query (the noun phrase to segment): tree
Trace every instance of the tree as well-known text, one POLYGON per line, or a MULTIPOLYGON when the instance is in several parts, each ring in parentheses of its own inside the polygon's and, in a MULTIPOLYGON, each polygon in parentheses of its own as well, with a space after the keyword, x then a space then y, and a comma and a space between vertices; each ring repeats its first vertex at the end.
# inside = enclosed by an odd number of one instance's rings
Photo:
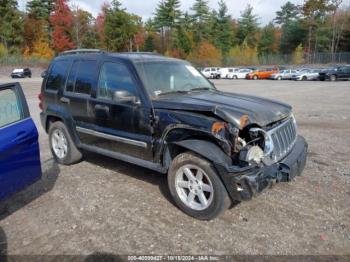
POLYGON ((38 20, 44 20, 48 22, 49 22, 50 13, 54 10, 53 9, 54 5, 53 0, 30 0, 32 1, 28 1, 26 6, 27 12, 29 17, 38 20))
POLYGON ((228 15, 228 10, 224 0, 220 0, 218 4, 219 4, 219 8, 218 12, 214 15, 214 21, 212 30, 215 35, 215 37, 213 37, 213 42, 216 47, 220 49, 222 54, 224 55, 228 53, 232 45, 233 32, 232 31, 232 25, 231 23, 232 19, 230 15, 228 15))
POLYGON ((87 35, 92 28, 93 17, 92 14, 77 7, 75 11, 74 9, 73 16, 73 37, 75 45, 78 49, 83 47, 83 42, 85 43, 87 42, 83 39, 87 36, 91 38, 92 34, 87 35))
POLYGON ((257 37, 256 35, 258 31, 258 16, 254 14, 253 13, 253 7, 250 5, 248 5, 245 10, 241 13, 241 17, 238 20, 238 25, 236 37, 238 44, 243 44, 243 42, 246 42, 248 46, 253 47, 257 46, 257 37))
POLYGON ((54 56, 54 52, 53 51, 50 47, 47 41, 47 39, 43 38, 41 39, 37 39, 34 43, 32 53, 31 55, 35 57, 42 58, 49 60, 54 56))
POLYGON ((98 37, 99 43, 100 48, 105 48, 105 38, 106 40, 105 33, 105 23, 107 11, 110 9, 110 5, 106 3, 104 3, 101 8, 101 12, 98 15, 95 21, 95 29, 97 33, 98 37))
POLYGON ((53 27, 52 40, 52 45, 53 49, 57 52, 61 52, 65 50, 74 48, 72 38, 73 15, 67 3, 67 0, 56 0, 53 12, 50 17, 50 21, 53 27))
POLYGON ((195 2, 191 9, 194 13, 192 17, 193 23, 194 39, 196 43, 198 43, 204 40, 208 40, 209 39, 210 31, 210 10, 208 6, 208 1, 206 0, 195 0, 195 2))
POLYGON ((168 48, 170 40, 168 39, 172 37, 173 29, 178 25, 180 18, 181 14, 180 7, 180 1, 178 0, 162 0, 158 5, 156 9, 155 15, 154 22, 155 27, 160 30, 162 42, 162 52, 164 52, 166 48, 166 45, 168 48))
POLYGON ((276 17, 274 20, 275 23, 281 26, 282 33, 280 43, 280 49, 281 53, 285 54, 289 54, 293 52, 297 46, 304 42, 305 32, 302 24, 300 18, 301 15, 299 7, 290 2, 288 2, 280 8, 282 9, 276 12, 276 17))
POLYGON ((144 51, 149 52, 153 52, 155 50, 154 41, 153 43, 154 39, 154 36, 152 34, 148 34, 148 35, 145 40, 144 49, 144 51))
POLYGON ((221 54, 219 49, 218 49, 213 45, 205 41, 200 43, 196 49, 189 55, 187 59, 191 61, 195 64, 201 66, 220 66, 221 64, 221 54))
POLYGON ((287 3, 282 6, 281 5, 281 10, 276 12, 276 17, 274 20, 275 23, 283 26, 286 25, 287 25, 292 21, 293 21, 297 20, 300 16, 300 12, 298 7, 292 3, 288 1, 287 3))
POLYGON ((275 45, 276 41, 276 37, 275 28, 272 23, 270 23, 262 29, 261 34, 260 40, 258 44, 258 53, 260 56, 264 56, 272 54, 277 52, 278 51, 275 45))
POLYGON ((303 64, 304 62, 304 53, 303 46, 300 44, 295 50, 293 54, 293 64, 303 64))
POLYGON ((140 22, 140 17, 130 14, 128 14, 125 10, 121 8, 121 4, 118 0, 114 0, 111 7, 106 11, 105 24, 105 43, 108 50, 113 51, 123 51, 127 50, 132 51, 133 47, 133 39, 138 30, 140 22))
POLYGON ((13 50, 21 45, 22 41, 23 27, 23 18, 17 7, 17 1, 13 0, 0 0, 0 40, 7 50, 13 50))

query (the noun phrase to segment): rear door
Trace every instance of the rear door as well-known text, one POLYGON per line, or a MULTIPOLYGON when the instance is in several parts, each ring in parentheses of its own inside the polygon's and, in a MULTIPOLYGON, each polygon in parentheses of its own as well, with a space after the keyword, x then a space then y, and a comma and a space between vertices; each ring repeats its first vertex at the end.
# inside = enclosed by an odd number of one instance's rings
POLYGON ((41 175, 40 152, 39 154, 38 133, 36 127, 30 116, 27 104, 23 93, 21 87, 18 83, 10 84, 0 85, 0 198, 1 200, 31 184, 40 179, 41 175))
MULTIPOLYGON (((76 59, 72 64, 70 70, 68 74, 66 85, 62 96, 60 100, 61 105, 65 107, 72 117, 77 128, 86 128, 91 129, 93 128, 94 116, 93 111, 89 103, 90 98, 92 89, 96 88, 97 81, 98 77, 98 61, 89 59, 76 59)), ((91 143, 93 138, 91 135, 78 133, 79 138, 82 143, 91 143)))

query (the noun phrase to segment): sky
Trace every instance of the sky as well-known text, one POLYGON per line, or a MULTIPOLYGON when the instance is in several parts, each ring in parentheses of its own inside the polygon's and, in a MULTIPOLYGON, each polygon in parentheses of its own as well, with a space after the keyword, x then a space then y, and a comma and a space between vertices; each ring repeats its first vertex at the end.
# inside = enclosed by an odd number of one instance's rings
MULTIPOLYGON (((253 6, 255 14, 257 14, 260 18, 259 22, 263 25, 268 23, 275 18, 275 14, 277 10, 279 10, 281 6, 287 2, 288 0, 226 0, 230 15, 234 18, 238 18, 240 14, 245 8, 247 4, 251 4, 253 6)), ((140 16, 145 20, 152 16, 155 9, 157 5, 160 0, 146 0, 145 2, 141 1, 133 0, 120 0, 123 7, 127 9, 127 11, 136 14, 140 16)), ((78 6, 83 9, 88 11, 95 16, 99 13, 101 5, 105 2, 111 2, 107 0, 71 0, 70 3, 72 5, 78 6)), ((189 10, 193 4, 195 0, 181 0, 181 7, 183 11, 189 10)), ((19 6, 21 10, 25 10, 25 7, 27 0, 18 0, 19 6)), ((209 7, 217 9, 217 4, 218 0, 209 0, 209 7)), ((292 2, 295 4, 302 4, 303 0, 289 0, 292 2)))

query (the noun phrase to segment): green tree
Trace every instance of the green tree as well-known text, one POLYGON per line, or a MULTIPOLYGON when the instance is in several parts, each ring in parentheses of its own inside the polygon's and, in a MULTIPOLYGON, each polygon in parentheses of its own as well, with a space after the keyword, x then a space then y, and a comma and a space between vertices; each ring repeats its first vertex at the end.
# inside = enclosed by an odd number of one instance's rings
POLYGON ((246 42, 249 47, 256 47, 257 43, 257 33, 259 29, 258 25, 258 16, 254 14, 253 13, 253 8, 249 3, 245 10, 241 13, 241 17, 238 20, 238 25, 236 37, 237 41, 237 43, 241 45, 245 42, 246 42))
POLYGON ((260 40, 258 44, 258 52, 259 56, 266 56, 276 52, 276 50, 274 50, 274 46, 276 39, 275 28, 273 24, 271 23, 268 24, 268 25, 264 27, 261 31, 261 35, 260 40))
POLYGON ((17 7, 17 1, 13 0, 0 0, 0 42, 4 45, 6 49, 10 50, 10 52, 15 52, 15 50, 19 48, 22 42, 23 26, 23 18, 20 12, 17 7))
POLYGON ((26 9, 29 17, 34 19, 43 20, 49 21, 50 14, 53 10, 53 0, 31 0, 30 2, 29 0, 26 6, 26 9))
POLYGON ((287 3, 282 6, 281 5, 281 10, 276 12, 276 17, 274 20, 275 23, 283 26, 286 25, 287 25, 291 22, 296 20, 299 19, 300 15, 300 12, 299 7, 288 1, 287 3))
POLYGON ((304 42, 305 36, 305 31, 302 23, 300 18, 301 16, 300 8, 292 3, 288 1, 286 4, 281 7, 281 10, 276 12, 276 17, 274 20, 275 23, 281 26, 282 33, 281 37, 280 46, 280 52, 284 54, 289 54, 293 52, 300 44, 304 42))
POLYGON ((128 13, 123 9, 121 7, 121 3, 116 0, 112 0, 112 6, 106 10, 105 25, 105 40, 106 48, 111 51, 123 51, 127 50, 132 51, 133 36, 137 33, 140 20, 139 17, 128 13))
POLYGON ((194 39, 197 44, 203 41, 204 40, 208 40, 210 35, 210 11, 207 0, 195 0, 195 2, 191 9, 194 13, 192 16, 193 21, 193 25, 194 39))
POLYGON ((178 24, 181 16, 180 5, 180 0, 162 0, 158 5, 156 9, 155 15, 154 22, 155 27, 160 30, 161 35, 162 49, 163 54, 170 45, 170 43, 173 37, 173 31, 178 24))
POLYGON ((230 15, 228 15, 228 9, 224 1, 225 0, 221 0, 217 3, 219 4, 219 8, 218 12, 214 14, 213 21, 213 25, 212 29, 213 35, 213 42, 215 46, 221 50, 222 55, 226 55, 229 51, 232 45, 233 39, 232 23, 232 19, 230 15))

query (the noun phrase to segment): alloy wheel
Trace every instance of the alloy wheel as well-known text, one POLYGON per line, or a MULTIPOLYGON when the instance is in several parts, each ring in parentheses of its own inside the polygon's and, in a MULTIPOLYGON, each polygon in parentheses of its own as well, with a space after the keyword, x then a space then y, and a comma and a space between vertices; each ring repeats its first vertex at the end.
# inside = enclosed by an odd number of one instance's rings
POLYGON ((175 183, 176 192, 183 203, 188 207, 195 210, 199 211, 204 210, 210 206, 213 200, 214 193, 214 189, 211 181, 209 177, 202 169, 197 166, 193 165, 184 165, 176 172, 175 183))
POLYGON ((53 150, 56 156, 60 159, 62 159, 66 157, 68 152, 68 147, 67 140, 64 134, 61 130, 57 129, 52 133, 52 135, 51 142, 53 150))

